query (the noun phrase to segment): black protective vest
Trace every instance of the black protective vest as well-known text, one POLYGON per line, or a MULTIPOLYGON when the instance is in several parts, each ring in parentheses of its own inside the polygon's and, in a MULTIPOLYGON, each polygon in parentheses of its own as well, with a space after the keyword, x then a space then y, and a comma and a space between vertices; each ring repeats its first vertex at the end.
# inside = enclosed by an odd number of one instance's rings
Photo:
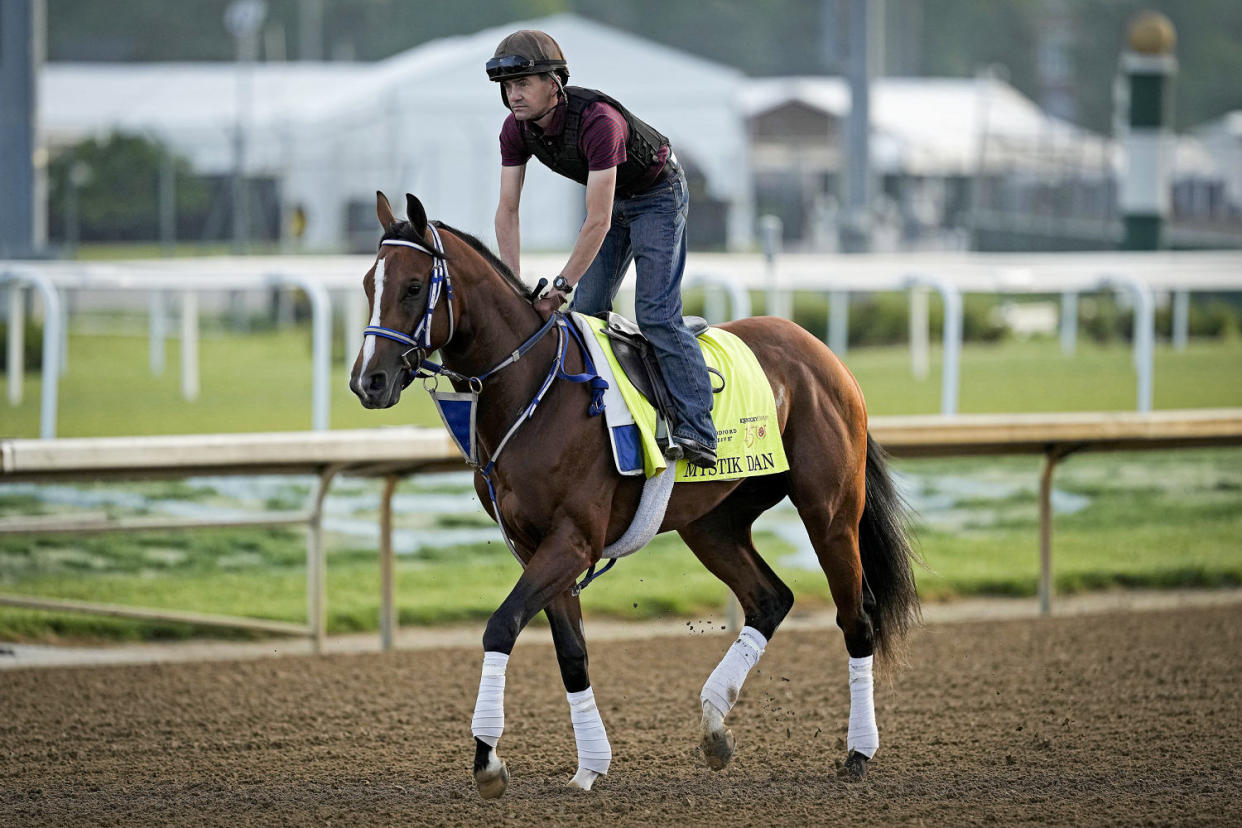
POLYGON ((582 115, 586 108, 593 103, 603 101, 616 108, 627 124, 626 161, 618 166, 615 191, 618 196, 632 195, 636 186, 647 183, 651 169, 661 148, 670 144, 665 136, 635 116, 615 99, 599 91, 569 85, 565 90, 568 99, 561 134, 545 138, 524 124, 521 131, 526 148, 544 164, 555 172, 583 184, 587 181, 589 170, 579 144, 582 115))

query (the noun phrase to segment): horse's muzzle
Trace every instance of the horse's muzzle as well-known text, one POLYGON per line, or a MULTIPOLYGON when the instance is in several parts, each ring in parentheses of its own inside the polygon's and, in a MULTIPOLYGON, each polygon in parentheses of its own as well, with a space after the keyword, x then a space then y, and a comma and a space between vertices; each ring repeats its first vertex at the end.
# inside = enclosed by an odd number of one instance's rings
POLYGON ((401 372, 391 372, 379 370, 354 379, 350 384, 351 389, 360 400, 364 407, 370 409, 383 409, 391 407, 398 402, 402 391, 406 384, 398 381, 398 377, 401 372))

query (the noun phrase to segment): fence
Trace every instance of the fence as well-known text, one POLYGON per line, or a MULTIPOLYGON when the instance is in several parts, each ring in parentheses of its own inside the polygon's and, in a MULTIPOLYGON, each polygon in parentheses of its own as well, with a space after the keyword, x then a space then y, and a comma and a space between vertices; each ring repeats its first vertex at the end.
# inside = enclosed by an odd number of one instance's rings
MULTIPOLYGON (((846 353, 849 294, 882 291, 909 292, 911 299, 911 359, 915 373, 928 362, 928 289, 936 290, 945 302, 941 414, 957 413, 962 332, 962 293, 1061 294, 1061 345, 1071 355, 1076 347, 1077 294, 1105 289, 1125 291, 1135 306, 1134 357, 1136 376, 1136 411, 1152 410, 1155 293, 1169 292, 1173 299, 1173 346, 1186 346, 1189 294, 1193 291, 1242 291, 1242 252, 1163 252, 1149 253, 998 254, 798 255, 780 256, 697 254, 688 257, 686 284, 712 288, 729 299, 729 312, 715 298, 708 304, 712 321, 749 315, 749 291, 767 291, 769 308, 787 308, 791 291, 809 291, 828 295, 830 309, 824 339, 840 354, 846 353)), ((311 300, 313 336, 311 423, 316 430, 328 427, 333 291, 346 297, 343 306, 346 361, 353 361, 366 319, 360 280, 373 261, 367 256, 333 257, 275 257, 150 260, 106 264, 0 262, 0 284, 9 283, 8 393, 10 405, 19 402, 22 388, 22 330, 25 286, 36 287, 44 305, 44 365, 63 365, 68 355, 66 307, 61 295, 76 290, 122 291, 162 298, 151 302, 151 365, 162 364, 165 293, 182 295, 182 393, 191 400, 197 393, 197 294, 212 291, 253 291, 278 287, 302 289, 311 300)), ((44 373, 40 436, 56 436, 58 370, 44 373)), ((531 256, 523 263, 530 273, 554 272, 563 262, 558 256, 531 256)))
MULTIPOLYGON (((0 520, 0 534, 118 531, 248 525, 305 525, 307 529, 307 622, 302 624, 1 595, 0 605, 245 628, 310 637, 319 652, 326 636, 325 565, 321 537, 322 502, 337 475, 381 476, 385 481, 381 495, 379 561, 381 571, 380 632, 383 648, 390 648, 396 627, 391 498, 399 478, 428 471, 461 467, 460 454, 445 432, 438 429, 394 427, 354 431, 42 440, 0 440, 0 484, 11 481, 174 478, 203 475, 296 473, 317 475, 319 481, 306 510, 216 522, 138 519, 110 522, 98 519, 72 522, 25 518, 0 520)), ((1039 491, 1040 607, 1046 614, 1052 607, 1052 477, 1057 462, 1074 452, 1163 449, 1242 444, 1242 408, 1159 412, 960 416, 876 417, 870 422, 871 435, 895 457, 1039 454, 1045 457, 1039 491)))

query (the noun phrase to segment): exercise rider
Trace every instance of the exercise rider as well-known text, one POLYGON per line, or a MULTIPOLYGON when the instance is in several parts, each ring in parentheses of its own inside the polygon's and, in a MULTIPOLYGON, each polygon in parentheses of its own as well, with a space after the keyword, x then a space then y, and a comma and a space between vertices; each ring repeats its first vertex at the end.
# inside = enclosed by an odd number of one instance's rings
POLYGON ((485 66, 490 80, 500 83, 502 100, 510 112, 500 132, 502 176, 495 226, 501 259, 520 275, 520 238, 519 207, 527 160, 533 155, 555 172, 586 185, 586 216, 567 263, 535 306, 547 316, 574 293, 571 309, 591 316, 610 309, 631 261, 637 262, 636 321, 653 347, 677 412, 669 455, 708 469, 716 463, 716 434, 710 415, 713 397, 702 353, 682 319, 681 287, 686 251, 687 184, 667 138, 608 96, 592 89, 566 85, 570 75, 563 53, 552 37, 538 30, 522 30, 505 37, 485 66))

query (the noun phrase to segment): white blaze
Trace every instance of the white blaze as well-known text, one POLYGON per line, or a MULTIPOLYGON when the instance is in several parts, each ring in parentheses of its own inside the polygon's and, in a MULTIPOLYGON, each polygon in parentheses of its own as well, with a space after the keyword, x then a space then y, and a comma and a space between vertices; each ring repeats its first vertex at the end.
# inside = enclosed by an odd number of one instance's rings
MULTIPOLYGON (((372 314, 369 322, 370 326, 380 326, 382 299, 385 275, 385 262, 383 258, 377 258, 374 275, 374 284, 372 314)), ((366 375, 375 352, 377 337, 369 335, 364 338, 363 354, 360 377, 366 375)))

